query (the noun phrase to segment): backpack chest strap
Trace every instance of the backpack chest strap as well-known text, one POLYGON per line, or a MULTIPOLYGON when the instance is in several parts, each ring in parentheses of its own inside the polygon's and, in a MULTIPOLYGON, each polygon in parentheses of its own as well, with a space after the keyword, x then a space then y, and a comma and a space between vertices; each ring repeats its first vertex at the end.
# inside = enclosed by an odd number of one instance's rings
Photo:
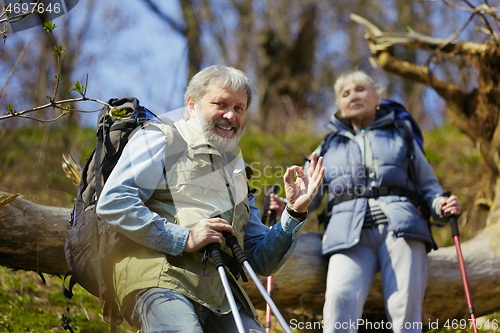
POLYGON ((354 191, 344 192, 340 194, 335 196, 332 200, 329 201, 328 206, 330 208, 339 203, 360 198, 377 198, 381 196, 386 196, 393 195, 405 197, 408 197, 415 206, 419 206, 421 202, 420 198, 416 192, 406 188, 398 187, 386 187, 383 186, 379 187, 365 187, 360 190, 358 188, 354 191))

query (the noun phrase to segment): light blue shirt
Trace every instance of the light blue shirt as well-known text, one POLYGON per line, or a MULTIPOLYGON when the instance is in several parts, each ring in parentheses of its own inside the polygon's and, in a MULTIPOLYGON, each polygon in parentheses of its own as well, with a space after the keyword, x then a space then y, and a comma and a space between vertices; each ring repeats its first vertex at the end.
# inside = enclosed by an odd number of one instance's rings
MULTIPOLYGON (((156 213, 151 211, 145 204, 152 195, 163 179, 163 171, 161 160, 169 146, 166 136, 160 131, 146 128, 135 134, 126 145, 120 158, 105 184, 97 205, 97 214, 112 227, 129 238, 143 245, 171 255, 178 255, 183 252, 189 233, 190 229, 170 222, 156 213)), ((245 228, 244 251, 251 265, 258 275, 271 275, 281 267, 291 255, 305 223, 290 216, 285 209, 280 221, 271 229, 262 223, 260 211, 255 204, 255 195, 248 193, 250 212, 248 224, 245 228)))

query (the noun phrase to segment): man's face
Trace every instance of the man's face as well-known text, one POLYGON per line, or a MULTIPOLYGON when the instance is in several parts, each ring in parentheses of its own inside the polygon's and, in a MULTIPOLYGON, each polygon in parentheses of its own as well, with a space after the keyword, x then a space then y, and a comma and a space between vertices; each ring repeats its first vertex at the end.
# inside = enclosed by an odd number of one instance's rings
POLYGON ((215 86, 209 89, 199 102, 188 98, 188 106, 192 121, 198 126, 200 126, 210 142, 223 152, 234 149, 243 134, 245 126, 245 116, 248 98, 246 92, 235 92, 215 86))

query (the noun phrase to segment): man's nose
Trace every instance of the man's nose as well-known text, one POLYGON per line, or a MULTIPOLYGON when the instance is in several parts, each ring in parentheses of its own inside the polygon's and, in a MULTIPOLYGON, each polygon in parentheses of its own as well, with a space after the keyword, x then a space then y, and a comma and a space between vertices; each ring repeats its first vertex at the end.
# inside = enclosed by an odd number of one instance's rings
POLYGON ((236 113, 234 109, 232 108, 229 109, 229 110, 225 112, 224 117, 224 118, 229 120, 231 121, 235 121, 236 119, 236 113))

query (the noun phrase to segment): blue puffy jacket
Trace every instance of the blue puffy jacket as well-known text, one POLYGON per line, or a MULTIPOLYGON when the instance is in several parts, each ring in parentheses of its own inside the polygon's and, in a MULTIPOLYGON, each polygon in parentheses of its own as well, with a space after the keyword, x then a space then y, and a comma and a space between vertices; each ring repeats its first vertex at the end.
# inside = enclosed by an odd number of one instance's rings
MULTIPOLYGON (((335 132, 324 155, 324 165, 326 169, 323 188, 319 190, 308 210, 316 209, 329 189, 332 196, 347 192, 358 192, 371 187, 397 187, 415 191, 415 185, 419 187, 424 200, 430 208, 434 220, 443 220, 438 201, 443 191, 430 165, 418 145, 414 141, 415 162, 414 160, 416 184, 413 183, 409 176, 408 144, 404 137, 404 130, 396 125, 394 113, 387 109, 378 109, 376 116, 376 120, 368 127, 359 131, 354 131, 347 120, 340 118, 339 113, 333 116, 327 128, 335 132)), ((322 249, 324 255, 355 246, 359 241, 367 206, 369 200, 376 200, 387 217, 395 236, 422 240, 430 246, 433 242, 429 228, 423 216, 407 196, 387 195, 375 199, 359 198, 341 202, 332 207, 332 214, 324 235, 322 249)), ((321 144, 315 151, 319 153, 321 149, 321 144)))

